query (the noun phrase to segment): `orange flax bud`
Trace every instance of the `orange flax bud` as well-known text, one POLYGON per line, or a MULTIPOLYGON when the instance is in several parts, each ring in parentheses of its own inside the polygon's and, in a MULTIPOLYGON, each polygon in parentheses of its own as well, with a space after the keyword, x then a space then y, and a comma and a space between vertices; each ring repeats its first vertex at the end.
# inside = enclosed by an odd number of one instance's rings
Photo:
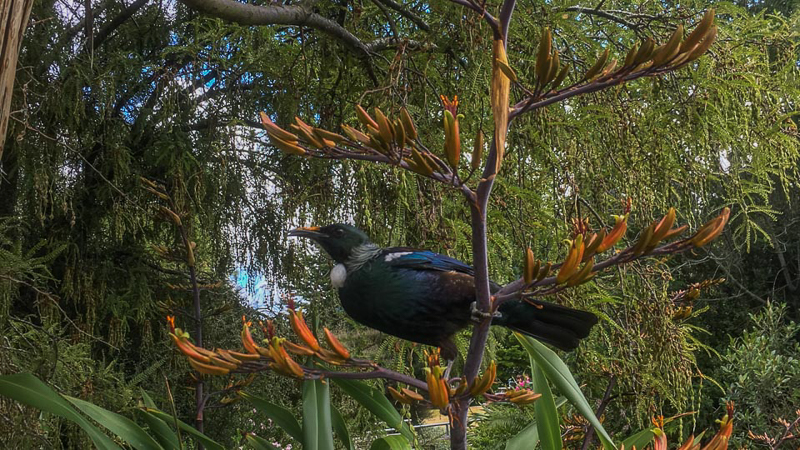
POLYGON ((496 376, 496 364, 493 360, 487 369, 484 373, 483 376, 475 380, 470 390, 470 396, 476 396, 481 395, 488 391, 494 383, 496 376))
POLYGON ((665 236, 664 236, 663 240, 667 240, 679 235, 685 231, 688 227, 688 225, 683 225, 683 226, 669 230, 665 236))
POLYGON ((532 403, 536 400, 541 397, 541 394, 532 392, 532 391, 525 389, 522 390, 509 392, 506 394, 510 402, 516 404, 528 404, 532 403))
POLYGON ((229 362, 239 365, 243 362, 247 361, 251 361, 260 359, 257 355, 243 354, 223 349, 218 348, 214 350, 216 354, 223 359, 229 362), (239 355, 244 355, 248 358, 241 358, 237 357, 232 353, 236 353, 239 355))
POLYGON ((239 362, 232 362, 216 357, 210 357, 212 365, 225 368, 231 370, 236 370, 239 366, 239 362))
POLYGON ((670 231, 676 219, 676 212, 674 207, 671 207, 668 212, 659 222, 655 227, 651 244, 652 245, 664 239, 665 237, 670 231))
POLYGON ((241 333, 241 337, 244 348, 251 354, 259 354, 258 347, 253 339, 249 327, 253 324, 247 321, 244 315, 242 317, 243 323, 243 327, 241 333))
POLYGON ((211 365, 202 363, 190 358, 189 361, 190 366, 200 373, 210 375, 224 375, 229 374, 230 370, 226 368, 211 365))
POLYGON ((261 355, 257 354, 243 353, 230 350, 227 350, 227 353, 231 355, 234 358, 240 361, 255 361, 261 359, 261 355))
POLYGON ((301 366, 297 363, 290 357, 289 358, 287 354, 287 357, 284 362, 286 367, 290 374, 297 378, 304 378, 304 371, 301 366))
POLYGON ((346 347, 342 345, 340 341, 325 327, 324 332, 326 340, 331 348, 340 356, 344 359, 350 359, 350 354, 346 347))
POLYGON ((704 446, 702 450, 726 450, 728 446, 728 442, 733 430, 733 415, 734 411, 733 402, 729 402, 727 405, 727 413, 720 422, 720 429, 710 442, 704 446))
POLYGON ((330 350, 322 348, 316 353, 316 356, 328 363, 335 365, 342 365, 347 361, 336 353, 330 350))
POLYGON ((531 284, 533 280, 534 276, 538 275, 538 271, 539 267, 534 267, 535 263, 533 251, 529 248, 527 248, 525 261, 523 269, 523 278, 526 285, 531 284))
POLYGON ((260 116, 262 124, 269 134, 278 138, 283 141, 291 143, 297 143, 297 136, 286 131, 277 126, 268 116, 266 113, 262 112, 261 111, 260 116))
POLYGON ((447 384, 446 380, 442 379, 443 378, 438 378, 439 390, 441 394, 440 399, 440 404, 436 405, 441 409, 446 408, 449 403, 449 388, 447 384))
POLYGON ((415 391, 406 388, 402 388, 401 393, 406 397, 413 401, 421 401, 425 399, 420 395, 420 394, 415 391))
POLYGON ((567 280, 567 286, 571 287, 576 286, 592 279, 597 272, 592 272, 594 263, 594 259, 590 258, 581 269, 572 276, 567 280))
POLYGON ((302 313, 291 309, 290 314, 290 324, 295 334, 299 337, 314 351, 319 351, 320 347, 318 342, 304 320, 302 313))
POLYGON ((432 372, 429 368, 425 368, 426 376, 426 381, 428 389, 429 399, 433 405, 437 405, 441 403, 441 395, 439 391, 439 387, 438 382, 435 378, 432 372))
POLYGON ((631 251, 634 256, 640 256, 646 253, 652 241, 653 237, 654 229, 656 224, 654 223, 649 226, 640 234, 639 238, 635 244, 631 251))
POLYGON ((224 360, 231 363, 237 364, 237 367, 242 361, 235 358, 231 355, 230 354, 227 350, 219 348, 216 348, 214 352, 217 355, 224 360))
POLYGON ((597 253, 597 250, 604 239, 606 235, 606 232, 603 228, 599 233, 595 233, 591 234, 587 240, 587 243, 582 262, 585 262, 597 253))
POLYGON ((577 263, 579 264, 583 257, 585 250, 584 236, 583 235, 579 235, 575 238, 574 245, 578 251, 577 256, 577 263))
POLYGON ((595 253, 602 253, 611 248, 623 237, 627 229, 627 223, 628 213, 623 216, 615 216, 616 224, 597 248, 595 253))
POLYGON ((380 135, 382 139, 387 145, 394 141, 394 137, 389 120, 378 107, 374 107, 375 120, 378 125, 378 130, 380 135))
POLYGON ((186 338, 181 338, 182 342, 187 346, 198 353, 202 355, 210 357, 214 357, 219 356, 214 352, 201 347, 196 346, 190 341, 186 338))
POLYGON ((567 257, 563 263, 556 277, 557 284, 562 284, 568 280, 576 271, 581 258, 582 250, 582 242, 577 242, 581 239, 580 234, 576 240, 570 245, 570 249, 567 257))
POLYGON ((297 344, 287 340, 283 344, 287 351, 294 354, 302 356, 310 356, 316 354, 313 350, 305 346, 297 344))
POLYGON ((695 450, 700 448, 699 444, 695 444, 695 437, 693 433, 677 450, 695 450))
POLYGON ((191 359, 193 359, 207 363, 211 361, 209 357, 201 354, 191 347, 186 345, 188 341, 179 338, 174 334, 170 332, 170 336, 173 340, 180 352, 191 359))
POLYGON ((690 241, 694 245, 697 247, 701 247, 712 241, 714 239, 721 233, 729 218, 730 214, 730 209, 726 207, 718 217, 705 224, 695 235, 690 241))
POLYGON ((408 112, 405 108, 401 108, 401 121, 405 132, 408 138, 412 140, 417 139, 417 132, 416 127, 413 120, 408 112))
POLYGON ((167 315, 167 320, 169 327, 171 333, 175 333, 175 317, 171 315, 167 315))
POLYGON ((454 170, 457 170, 460 157, 460 140, 458 118, 447 109, 444 113, 445 150, 445 154, 449 164, 454 170))
POLYGON ((270 355, 274 361, 272 367, 277 367, 279 371, 287 375, 302 378, 304 373, 303 369, 290 357, 284 347, 285 339, 274 337, 270 344, 270 355))
POLYGON ((343 131, 348 137, 351 141, 356 142, 363 144, 367 144, 370 142, 370 138, 365 134, 350 126, 344 124, 341 126, 343 131))
POLYGON ((387 388, 390 394, 394 400, 400 403, 405 404, 411 404, 412 400, 404 395, 400 392, 390 386, 390 387, 387 388))
POLYGON ((365 127, 373 126, 377 130, 379 127, 377 123, 360 105, 356 105, 356 113, 359 120, 365 127))

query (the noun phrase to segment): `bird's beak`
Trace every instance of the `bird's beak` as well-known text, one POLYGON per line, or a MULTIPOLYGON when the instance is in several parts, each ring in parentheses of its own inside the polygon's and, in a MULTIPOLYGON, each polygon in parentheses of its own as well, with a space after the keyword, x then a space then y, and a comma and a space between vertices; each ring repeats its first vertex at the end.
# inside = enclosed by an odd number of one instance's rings
POLYGON ((325 233, 320 232, 320 227, 300 227, 289 231, 288 236, 309 238, 313 240, 321 238, 328 237, 325 233))

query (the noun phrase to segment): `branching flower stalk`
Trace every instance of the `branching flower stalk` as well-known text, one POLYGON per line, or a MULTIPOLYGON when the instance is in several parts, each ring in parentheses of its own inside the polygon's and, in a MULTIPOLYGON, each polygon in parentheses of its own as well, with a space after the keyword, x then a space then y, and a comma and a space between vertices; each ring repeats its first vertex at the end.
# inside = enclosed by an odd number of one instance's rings
POLYGON ((361 128, 343 124, 339 133, 315 127, 298 118, 286 130, 276 125, 265 112, 260 117, 273 145, 287 153, 311 158, 373 161, 407 170, 461 191, 470 208, 474 273, 477 307, 485 319, 474 325, 462 376, 446 380, 436 353, 428 353, 425 382, 381 367, 371 361, 355 359, 326 328, 325 333, 329 348, 322 347, 305 324, 302 314, 290 306, 290 323, 301 344, 272 335, 269 324, 263 328, 268 338, 257 344, 250 331, 251 323, 244 321, 242 332, 244 352, 206 350, 191 343, 186 334, 177 329, 172 334, 176 344, 198 372, 214 375, 272 370, 287 376, 305 379, 339 378, 385 378, 414 388, 391 388, 388 393, 400 403, 425 402, 449 414, 451 425, 451 449, 466 449, 467 411, 473 398, 482 395, 488 400, 522 404, 535 401, 539 394, 524 390, 502 395, 490 393, 496 370, 494 363, 479 377, 492 314, 504 302, 518 297, 536 305, 537 299, 588 282, 601 270, 648 256, 675 254, 706 245, 721 233, 731 213, 727 208, 688 237, 676 240, 688 227, 675 227, 676 213, 674 209, 642 231, 633 244, 596 263, 602 254, 613 249, 627 232, 628 216, 616 216, 614 228, 592 232, 584 226, 568 242, 567 256, 557 264, 537 260, 528 248, 522 277, 506 285, 493 295, 490 290, 486 218, 493 183, 503 163, 509 126, 516 117, 568 98, 598 91, 643 77, 656 76, 685 67, 707 52, 717 36, 713 10, 708 10, 696 28, 685 37, 682 25, 661 46, 651 38, 631 48, 621 61, 611 58, 608 48, 585 73, 572 78, 576 81, 563 87, 572 69, 562 63, 549 30, 545 29, 540 40, 533 80, 519 80, 506 53, 508 31, 516 1, 504 0, 496 17, 481 3, 471 0, 450 0, 479 14, 493 32, 490 98, 494 127, 485 161, 482 132, 476 137, 468 174, 462 178, 458 102, 442 95, 444 147, 441 157, 421 140, 415 122, 405 107, 392 116, 375 107, 371 114, 357 104, 356 112, 361 128), (525 94, 516 104, 510 105, 510 91, 513 84, 525 94), (311 357, 313 365, 300 365, 291 355, 311 357), (471 176, 482 168, 478 183, 469 183, 471 176))
MULTIPOLYGON (((160 211, 163 216, 174 224, 180 235, 184 253, 177 260, 184 262, 188 269, 188 276, 192 294, 196 341, 198 346, 203 347, 203 326, 200 293, 200 287, 197 276, 194 250, 196 246, 195 241, 190 241, 188 232, 182 221, 181 216, 177 213, 178 209, 172 197, 168 194, 163 186, 145 178, 140 178, 144 189, 148 191, 160 199, 167 202, 169 206, 161 206, 160 211)), ((196 410, 195 425, 198 431, 204 432, 204 411, 207 399, 204 395, 204 384, 202 379, 197 378, 195 384, 196 410)), ((168 249, 162 248, 159 252, 163 257, 171 258, 168 249)), ((197 447, 202 448, 201 443, 197 447)))

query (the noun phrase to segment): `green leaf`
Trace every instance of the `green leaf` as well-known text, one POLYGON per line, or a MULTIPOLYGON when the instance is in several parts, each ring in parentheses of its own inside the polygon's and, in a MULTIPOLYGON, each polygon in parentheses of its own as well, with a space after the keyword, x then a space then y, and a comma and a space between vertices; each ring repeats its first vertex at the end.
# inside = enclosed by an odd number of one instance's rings
POLYGON ((282 429, 290 436, 299 442, 303 442, 303 432, 299 423, 292 413, 287 409, 269 402, 261 398, 245 392, 239 392, 240 396, 248 401, 260 412, 273 421, 273 423, 282 429))
POLYGON ((74 422, 84 430, 98 449, 121 449, 110 438, 88 420, 78 413, 65 399, 35 376, 28 373, 17 374, 0 376, 0 394, 27 405, 74 422))
POLYGON ((327 450, 334 450, 333 431, 331 413, 330 390, 330 385, 328 381, 317 380, 313 382, 315 386, 317 398, 317 409, 316 409, 319 426, 318 443, 320 449, 327 450))
POLYGON ((631 450, 635 446, 636 449, 642 449, 652 441, 655 435, 652 429, 644 429, 630 436, 623 441, 621 445, 624 446, 624 450, 631 450))
POLYGON ((142 409, 136 411, 147 425, 152 436, 158 441, 160 445, 166 449, 177 449, 182 448, 180 441, 176 433, 172 430, 168 424, 154 415, 149 413, 146 410, 142 409))
POLYGON ((140 389, 140 393, 141 393, 144 405, 148 408, 158 409, 156 405, 152 399, 149 395, 144 389, 140 389))
POLYGON ((383 394, 383 393, 361 381, 336 378, 332 380, 349 395, 375 415, 389 426, 395 429, 410 442, 414 441, 414 433, 402 419, 402 417, 383 394))
POLYGON ((388 436, 376 440, 370 445, 370 450, 412 450, 408 440, 402 436, 398 435, 388 436))
POLYGON ((531 365, 534 387, 534 391, 542 395, 539 399, 534 402, 534 406, 536 421, 539 425, 538 432, 542 450, 562 450, 561 432, 559 424, 559 418, 554 399, 547 379, 539 366, 531 357, 531 365))
POLYGON ((223 446, 202 433, 192 426, 182 421, 178 420, 176 421, 172 415, 154 408, 147 408, 147 413, 151 414, 160 419, 168 423, 172 423, 177 422, 178 427, 190 435, 198 442, 203 444, 207 449, 220 450, 224 450, 223 446))
POLYGON ((279 448, 273 445, 265 439, 253 434, 248 433, 245 437, 246 441, 250 448, 257 450, 280 450, 279 448))
POLYGON ((63 397, 92 419, 106 428, 135 449, 142 449, 149 450, 162 448, 157 442, 138 425, 130 419, 80 399, 67 396, 63 397))
POLYGON ((343 418, 339 410, 333 405, 331 405, 331 417, 333 429, 338 438, 347 450, 355 450, 355 448, 343 418))
MULTIPOLYGON (((539 441, 538 423, 534 420, 514 437, 507 441, 505 449, 508 450, 528 450, 536 447, 539 441)), ((564 405, 567 401, 565 397, 561 396, 555 400, 555 405, 557 409, 564 405)))
POLYGON ((546 376, 581 414, 594 426, 600 440, 606 450, 617 448, 599 420, 595 415, 592 408, 587 401, 567 366, 554 352, 541 343, 532 338, 515 333, 516 337, 546 376))
POLYGON ((539 436, 538 425, 536 421, 532 421, 528 426, 512 438, 506 442, 505 450, 527 450, 534 449, 537 445, 539 441, 539 436))
POLYGON ((304 450, 334 450, 330 411, 330 404, 329 385, 319 380, 310 381, 303 382, 303 446, 304 450))

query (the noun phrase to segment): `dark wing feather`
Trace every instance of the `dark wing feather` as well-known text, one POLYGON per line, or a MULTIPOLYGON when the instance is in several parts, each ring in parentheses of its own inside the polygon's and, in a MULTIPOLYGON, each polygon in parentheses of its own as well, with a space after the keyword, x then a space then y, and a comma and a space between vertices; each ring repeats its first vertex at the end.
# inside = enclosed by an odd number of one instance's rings
POLYGON ((474 276, 474 269, 465 263, 456 259, 427 250, 418 250, 400 247, 384 249, 380 257, 384 259, 386 263, 393 267, 421 270, 432 270, 448 272, 454 271, 472 276, 474 276))

